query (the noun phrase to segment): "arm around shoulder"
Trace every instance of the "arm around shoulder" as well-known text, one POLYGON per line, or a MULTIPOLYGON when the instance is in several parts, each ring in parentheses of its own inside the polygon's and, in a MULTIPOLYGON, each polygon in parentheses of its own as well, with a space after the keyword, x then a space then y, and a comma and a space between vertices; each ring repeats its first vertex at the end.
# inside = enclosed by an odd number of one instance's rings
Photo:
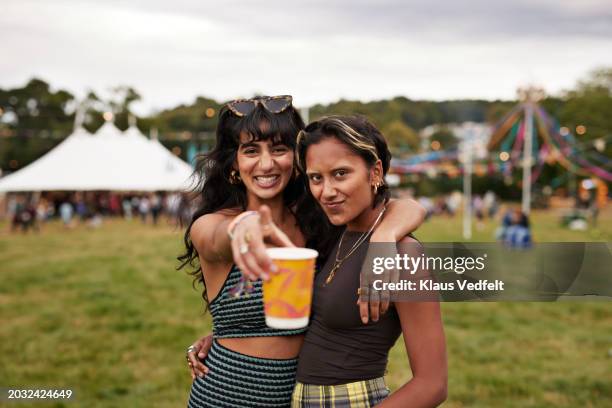
POLYGON ((387 212, 381 223, 375 231, 372 236, 371 242, 397 242, 405 236, 414 231, 425 221, 426 211, 424 207, 416 201, 412 199, 396 199, 390 200, 387 206, 387 212))

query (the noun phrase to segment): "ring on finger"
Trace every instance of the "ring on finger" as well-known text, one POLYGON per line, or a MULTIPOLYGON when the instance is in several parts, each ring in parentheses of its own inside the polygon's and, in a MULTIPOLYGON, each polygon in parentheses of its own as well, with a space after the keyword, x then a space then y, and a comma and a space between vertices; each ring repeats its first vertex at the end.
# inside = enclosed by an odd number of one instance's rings
POLYGON ((250 243, 250 242, 252 238, 250 231, 247 231, 244 236, 244 241, 246 244, 250 243))
POLYGON ((248 243, 244 242, 245 243, 240 244, 239 248, 239 252, 242 256, 243 255, 249 252, 249 247, 248 243))

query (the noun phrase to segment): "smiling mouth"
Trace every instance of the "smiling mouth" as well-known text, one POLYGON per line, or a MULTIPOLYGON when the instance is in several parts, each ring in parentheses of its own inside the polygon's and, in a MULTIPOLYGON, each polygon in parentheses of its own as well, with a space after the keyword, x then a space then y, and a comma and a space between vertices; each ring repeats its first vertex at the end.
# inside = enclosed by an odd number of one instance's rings
POLYGON ((263 188, 268 188, 273 186, 280 180, 280 176, 278 175, 268 175, 264 176, 257 176, 253 177, 257 185, 263 188))

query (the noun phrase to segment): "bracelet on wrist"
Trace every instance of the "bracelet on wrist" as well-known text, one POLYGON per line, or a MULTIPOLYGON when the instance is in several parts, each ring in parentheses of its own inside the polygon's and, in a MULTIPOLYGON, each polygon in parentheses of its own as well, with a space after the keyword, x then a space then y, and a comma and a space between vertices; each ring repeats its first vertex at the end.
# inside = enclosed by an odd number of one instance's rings
POLYGON ((227 228, 227 232, 230 239, 231 241, 234 238, 233 233, 235 229, 239 224, 239 223, 250 216, 260 214, 256 211, 246 211, 240 214, 231 221, 227 228))

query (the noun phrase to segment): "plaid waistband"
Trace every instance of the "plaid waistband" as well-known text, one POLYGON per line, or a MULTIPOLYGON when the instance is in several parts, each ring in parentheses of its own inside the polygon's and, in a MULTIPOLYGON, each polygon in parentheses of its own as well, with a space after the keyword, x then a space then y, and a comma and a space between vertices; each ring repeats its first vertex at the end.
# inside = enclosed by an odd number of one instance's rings
POLYGON ((333 386, 322 385, 314 385, 297 382, 292 397, 291 408, 368 408, 377 404, 386 398, 391 393, 386 385, 383 377, 333 386))

